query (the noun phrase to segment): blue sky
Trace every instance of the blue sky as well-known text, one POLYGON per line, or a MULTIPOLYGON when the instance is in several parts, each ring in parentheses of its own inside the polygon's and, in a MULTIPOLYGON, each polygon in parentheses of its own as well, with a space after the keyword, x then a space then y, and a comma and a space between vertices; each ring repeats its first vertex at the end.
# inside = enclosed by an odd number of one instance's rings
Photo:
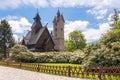
POLYGON ((31 26, 33 22, 33 18, 35 15, 38 8, 38 11, 40 15, 43 26, 47 23, 48 23, 48 29, 51 31, 53 27, 52 22, 55 15, 56 17, 56 14, 58 10, 58 8, 63 15, 65 20, 65 39, 68 39, 68 34, 74 30, 80 30, 84 34, 87 41, 87 43, 98 41, 100 39, 101 35, 110 30, 110 28, 109 24, 111 21, 110 22, 110 17, 114 11, 112 10, 115 8, 119 9, 120 8, 119 4, 120 6, 119 0, 0 0, 0 20, 4 19, 8 20, 9 23, 12 28, 12 30, 14 34, 15 39, 18 40, 18 38, 22 38, 27 32, 27 31, 31 29, 31 26))

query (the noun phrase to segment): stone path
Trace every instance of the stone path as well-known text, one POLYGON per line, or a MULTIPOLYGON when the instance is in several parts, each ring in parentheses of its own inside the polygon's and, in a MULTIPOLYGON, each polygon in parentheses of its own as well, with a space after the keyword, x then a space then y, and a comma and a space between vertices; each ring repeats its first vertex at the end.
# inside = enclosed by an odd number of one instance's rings
POLYGON ((89 80, 87 79, 74 78, 66 77, 62 76, 52 75, 41 73, 35 72, 24 70, 13 68, 0 66, 0 80, 89 80))

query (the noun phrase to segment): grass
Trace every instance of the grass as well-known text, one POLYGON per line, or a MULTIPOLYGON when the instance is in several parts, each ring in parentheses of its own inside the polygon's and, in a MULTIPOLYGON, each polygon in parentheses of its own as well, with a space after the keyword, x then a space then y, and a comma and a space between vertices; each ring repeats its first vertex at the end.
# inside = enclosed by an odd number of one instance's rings
POLYGON ((43 65, 56 66, 83 66, 80 64, 76 64, 64 63, 41 63, 39 64, 43 65))

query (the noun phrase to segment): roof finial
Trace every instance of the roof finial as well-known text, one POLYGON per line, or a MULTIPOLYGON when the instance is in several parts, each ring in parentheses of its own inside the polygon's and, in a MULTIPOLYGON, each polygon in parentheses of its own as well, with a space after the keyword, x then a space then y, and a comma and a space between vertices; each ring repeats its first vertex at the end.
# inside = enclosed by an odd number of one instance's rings
POLYGON ((34 20, 40 20, 41 19, 39 15, 38 9, 37 7, 37 12, 34 18, 34 20))
POLYGON ((58 16, 60 16, 60 12, 58 7, 57 17, 58 16))

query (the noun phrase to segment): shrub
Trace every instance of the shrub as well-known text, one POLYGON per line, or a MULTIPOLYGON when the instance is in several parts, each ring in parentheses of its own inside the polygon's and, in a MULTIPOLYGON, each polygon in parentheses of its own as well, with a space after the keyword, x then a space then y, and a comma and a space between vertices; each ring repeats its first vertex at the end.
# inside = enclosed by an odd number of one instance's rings
POLYGON ((27 47, 26 47, 22 45, 16 45, 12 47, 10 51, 12 54, 19 54, 21 52, 28 52, 28 51, 27 47))
POLYGON ((34 62, 35 62, 34 56, 29 52, 19 52, 21 53, 14 55, 16 56, 11 56, 12 59, 18 62, 31 62, 29 63, 34 62))
POLYGON ((45 63, 51 63, 55 62, 54 58, 52 57, 55 56, 51 53, 37 53, 37 54, 36 56, 33 52, 34 57, 36 57, 36 62, 45 63))
POLYGON ((80 51, 70 52, 30 52, 25 46, 19 45, 14 46, 11 50, 12 55, 11 58, 12 60, 24 62, 33 62, 37 63, 35 62, 40 63, 75 63, 73 64, 78 63, 76 64, 81 63, 82 63, 83 57, 83 52, 79 50, 80 51))
POLYGON ((17 61, 28 62, 33 62, 33 56, 30 52, 29 50, 28 52, 28 50, 25 46, 21 45, 15 45, 15 46, 11 48, 10 52, 12 55, 11 54, 10 59, 17 61))
POLYGON ((68 52, 63 52, 59 53, 54 56, 57 63, 69 63, 70 57, 70 53, 68 52))
POLYGON ((77 50, 75 51, 72 53, 71 53, 70 57, 70 61, 68 62, 75 64, 81 64, 83 60, 83 59, 85 56, 85 55, 81 50, 77 50))
POLYGON ((91 54, 87 57, 88 58, 83 60, 85 60, 84 63, 85 66, 114 66, 112 65, 116 66, 120 65, 120 49, 119 51, 115 51, 109 48, 105 47, 100 49, 94 50, 93 54, 91 54))

